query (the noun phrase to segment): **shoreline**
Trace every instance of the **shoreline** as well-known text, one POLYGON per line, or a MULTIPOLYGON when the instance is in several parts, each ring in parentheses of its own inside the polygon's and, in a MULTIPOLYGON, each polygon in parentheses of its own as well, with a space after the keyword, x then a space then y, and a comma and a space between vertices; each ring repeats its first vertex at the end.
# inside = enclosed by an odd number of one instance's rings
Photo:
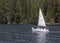
POLYGON ((60 23, 45 23, 48 25, 60 25, 60 23))

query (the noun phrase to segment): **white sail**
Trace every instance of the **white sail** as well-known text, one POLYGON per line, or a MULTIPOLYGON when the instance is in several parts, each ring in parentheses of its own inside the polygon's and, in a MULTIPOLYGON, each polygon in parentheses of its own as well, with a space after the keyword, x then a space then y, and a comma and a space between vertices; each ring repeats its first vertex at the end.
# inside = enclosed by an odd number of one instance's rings
POLYGON ((40 8, 39 9, 39 15, 38 26, 46 26, 43 15, 42 16, 42 12, 40 8))
POLYGON ((49 29, 44 28, 46 27, 46 26, 42 13, 41 9, 39 9, 39 15, 38 26, 37 28, 32 27, 32 31, 35 32, 49 32, 49 29))

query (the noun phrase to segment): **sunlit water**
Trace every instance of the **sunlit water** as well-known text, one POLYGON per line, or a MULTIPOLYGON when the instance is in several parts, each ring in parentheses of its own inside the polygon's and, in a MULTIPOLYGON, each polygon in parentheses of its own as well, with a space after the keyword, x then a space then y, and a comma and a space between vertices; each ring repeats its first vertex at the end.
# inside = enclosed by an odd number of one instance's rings
POLYGON ((47 25, 50 31, 51 32, 32 32, 31 27, 34 25, 6 25, 2 24, 4 25, 0 25, 0 43, 60 43, 60 25, 47 25))

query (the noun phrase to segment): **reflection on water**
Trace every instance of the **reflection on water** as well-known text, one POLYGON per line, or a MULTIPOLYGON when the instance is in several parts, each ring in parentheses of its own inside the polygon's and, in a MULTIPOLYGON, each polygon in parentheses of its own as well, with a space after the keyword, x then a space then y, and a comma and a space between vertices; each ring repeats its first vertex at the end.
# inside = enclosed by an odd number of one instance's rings
POLYGON ((33 26, 31 25, 0 25, 0 43, 60 43, 60 25, 55 26, 57 25, 52 25, 48 26, 50 31, 48 32, 50 33, 42 32, 35 32, 33 33, 31 29, 33 26))
POLYGON ((35 42, 36 40, 36 43, 46 43, 48 41, 46 36, 47 36, 48 33, 46 32, 34 32, 33 34, 34 34, 35 39, 36 38, 35 42))

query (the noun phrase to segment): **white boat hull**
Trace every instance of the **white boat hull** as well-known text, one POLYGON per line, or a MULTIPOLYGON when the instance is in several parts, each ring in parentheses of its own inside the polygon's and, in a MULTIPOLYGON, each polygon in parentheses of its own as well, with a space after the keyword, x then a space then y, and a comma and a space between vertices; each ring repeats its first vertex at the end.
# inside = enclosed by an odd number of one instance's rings
POLYGON ((49 32, 49 30, 47 29, 37 28, 33 28, 32 26, 32 31, 35 32, 49 32))

